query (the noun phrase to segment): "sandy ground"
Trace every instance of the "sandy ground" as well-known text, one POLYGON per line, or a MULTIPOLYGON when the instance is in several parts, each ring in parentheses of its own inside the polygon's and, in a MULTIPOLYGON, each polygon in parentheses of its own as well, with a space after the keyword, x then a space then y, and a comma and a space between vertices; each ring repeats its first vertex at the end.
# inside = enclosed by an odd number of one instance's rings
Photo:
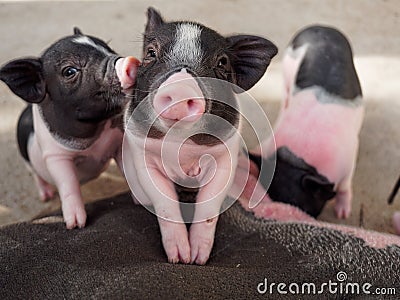
MULTIPOLYGON (((337 0, 317 1, 308 0, 288 1, 271 0, 243 1, 208 1, 189 1, 75 2, 0 2, 0 64, 21 56, 37 56, 56 39, 72 33, 73 26, 79 26, 85 33, 97 36, 107 41, 119 54, 140 56, 141 38, 145 22, 145 11, 149 4, 159 9, 167 19, 186 19, 198 21, 224 34, 245 33, 262 35, 274 41, 281 53, 275 58, 266 75, 250 92, 261 104, 273 124, 275 119, 282 93, 281 62, 282 54, 292 35, 302 27, 316 23, 335 26, 345 33, 352 42, 356 66, 361 82, 366 102, 366 115, 360 138, 360 151, 354 181, 353 213, 349 219, 341 222, 371 229, 392 232, 390 219, 393 211, 400 208, 400 196, 391 207, 387 205, 386 200, 400 172, 400 94, 398 90, 400 79, 400 2, 395 0, 381 1, 365 0, 341 1, 337 0)), ((0 195, 0 224, 22 221, 58 208, 59 200, 46 203, 40 203, 32 178, 18 152, 15 140, 15 130, 18 116, 25 104, 8 90, 5 84, 0 83, 0 162, 1 166, 0 195)), ((126 191, 127 185, 113 164, 110 169, 98 179, 83 186, 84 201, 92 201, 126 191)), ((328 205, 320 218, 324 220, 335 222, 332 205, 328 205)), ((250 145, 254 142, 249 138, 250 145)))

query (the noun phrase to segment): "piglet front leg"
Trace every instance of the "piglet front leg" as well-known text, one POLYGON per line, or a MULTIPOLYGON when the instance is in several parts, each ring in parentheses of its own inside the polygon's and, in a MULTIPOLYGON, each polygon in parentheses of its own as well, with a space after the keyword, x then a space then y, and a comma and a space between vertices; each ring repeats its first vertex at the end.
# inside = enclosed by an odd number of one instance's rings
MULTIPOLYGON (((234 178, 234 173, 229 169, 224 169, 220 167, 217 167, 216 173, 211 181, 201 188, 198 194, 195 211, 193 223, 190 228, 189 236, 191 251, 191 262, 201 265, 204 265, 208 260, 213 246, 215 233, 219 213, 223 202, 228 193, 234 178)), ((231 165, 231 161, 219 162, 217 166, 231 165)))
POLYGON ((190 228, 190 235, 191 259, 191 263, 195 263, 199 265, 204 265, 208 260, 213 246, 216 226, 218 220, 218 216, 207 219, 208 220, 201 222, 192 224, 190 228))
POLYGON ((182 218, 177 195, 173 183, 161 173, 158 169, 149 168, 144 170, 142 176, 139 177, 146 194, 153 200, 153 204, 159 223, 162 239, 163 246, 168 258, 168 262, 175 263, 181 262, 184 263, 190 263, 190 248, 187 230, 182 218), (156 184, 156 187, 148 183, 152 182, 156 184))
POLYGON ((168 258, 168 262, 172 263, 176 263, 181 262, 186 264, 190 263, 191 259, 190 254, 190 247, 188 239, 188 235, 186 227, 184 223, 179 223, 165 220, 159 217, 158 220, 162 237, 163 246, 168 258))
POLYGON ((56 156, 46 157, 46 164, 51 176, 54 180, 60 196, 62 206, 62 210, 67 229, 72 229, 76 227, 83 228, 85 225, 87 216, 82 199, 79 180, 76 175, 75 165, 71 159, 56 156))
POLYGON ((340 219, 342 218, 345 219, 349 217, 351 212, 352 190, 352 180, 354 172, 355 165, 355 161, 352 168, 352 170, 339 184, 337 188, 337 192, 335 202, 335 209, 337 218, 340 219))

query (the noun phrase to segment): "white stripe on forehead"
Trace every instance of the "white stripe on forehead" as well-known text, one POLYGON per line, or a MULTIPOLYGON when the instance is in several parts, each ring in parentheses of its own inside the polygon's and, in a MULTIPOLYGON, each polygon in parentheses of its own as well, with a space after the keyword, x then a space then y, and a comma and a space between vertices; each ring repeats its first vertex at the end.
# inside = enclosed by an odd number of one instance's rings
POLYGON ((113 55, 112 54, 112 53, 101 45, 95 43, 93 40, 86 36, 80 36, 78 37, 73 39, 72 42, 79 44, 86 45, 93 47, 99 51, 103 53, 107 56, 113 55))
POLYGON ((168 56, 171 63, 176 64, 184 64, 195 67, 199 65, 202 59, 202 53, 200 35, 201 37, 201 29, 199 25, 188 23, 185 23, 177 25, 174 44, 168 56))

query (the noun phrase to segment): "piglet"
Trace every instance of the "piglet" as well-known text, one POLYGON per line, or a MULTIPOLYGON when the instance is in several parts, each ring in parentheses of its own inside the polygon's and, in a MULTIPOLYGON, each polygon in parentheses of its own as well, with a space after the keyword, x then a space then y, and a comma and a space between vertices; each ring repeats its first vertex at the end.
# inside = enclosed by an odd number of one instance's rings
POLYGON ((133 97, 125 116, 126 132, 123 153, 124 169, 127 180, 136 199, 142 204, 152 206, 159 222, 164 249, 170 262, 205 264, 211 252, 218 215, 233 179, 239 148, 240 113, 234 91, 248 90, 262 77, 277 49, 270 41, 260 37, 248 35, 237 35, 224 37, 205 26, 192 22, 165 22, 156 10, 149 8, 147 12, 148 19, 144 35, 143 62, 139 68, 133 97), (196 203, 192 223, 188 232, 184 222, 188 222, 180 210, 179 198, 177 192, 182 186, 193 190, 196 203))
POLYGON ((317 217, 321 212, 327 201, 333 198, 336 194, 334 190, 334 183, 330 182, 326 177, 322 175, 312 166, 308 164, 301 158, 297 156, 285 146, 283 146, 277 149, 275 153, 266 159, 262 159, 261 156, 253 155, 249 152, 249 157, 256 165, 256 169, 252 168, 250 170, 251 175, 258 177, 261 184, 268 192, 268 196, 274 201, 286 203, 298 207, 312 217, 317 217), (270 181, 270 174, 274 175, 270 181), (275 171, 271 171, 274 167, 275 171))
MULTIPOLYGON (((264 143, 262 148, 255 150, 250 158, 260 166, 260 155, 267 160, 273 155, 277 156, 276 172, 269 188, 273 199, 300 207, 304 211, 314 216, 319 214, 327 200, 336 196, 335 210, 338 218, 347 218, 351 212, 352 182, 357 157, 359 133, 362 123, 364 112, 360 83, 354 66, 351 46, 345 36, 334 28, 319 26, 311 26, 297 33, 286 51, 283 62, 285 93, 279 116, 274 128, 275 144, 272 138, 264 143)), ((260 189, 257 182, 251 187, 255 190, 260 189)))
POLYGON ((20 151, 23 157, 33 169, 36 182, 42 201, 53 198, 56 187, 60 195, 64 219, 68 229, 85 226, 86 216, 79 184, 95 178, 105 170, 111 158, 117 158, 121 166, 121 148, 123 135, 122 120, 122 110, 127 101, 123 89, 127 92, 133 85, 139 61, 132 57, 121 58, 104 42, 98 38, 82 34, 76 27, 73 35, 62 38, 49 47, 40 58, 22 58, 11 61, 0 68, 0 79, 6 83, 11 90, 29 104, 20 117, 17 130, 17 138, 20 151), (115 67, 117 63, 119 71, 118 76, 115 67), (120 81, 124 82, 122 87, 120 81))

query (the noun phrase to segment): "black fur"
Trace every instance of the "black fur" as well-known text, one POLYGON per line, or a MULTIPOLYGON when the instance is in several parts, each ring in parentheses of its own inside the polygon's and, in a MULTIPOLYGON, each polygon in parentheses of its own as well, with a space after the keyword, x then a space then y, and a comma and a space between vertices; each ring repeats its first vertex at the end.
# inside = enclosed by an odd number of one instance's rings
POLYGON ((293 50, 308 43, 308 49, 298 70, 296 81, 296 86, 301 89, 313 86, 319 86, 325 89, 329 93, 336 95, 344 99, 353 100, 358 96, 362 96, 361 86, 354 66, 351 46, 345 36, 337 30, 333 28, 320 26, 312 26, 303 30, 295 36, 292 42, 293 50))
POLYGON ((17 130, 17 140, 20 153, 23 158, 28 162, 30 162, 29 156, 28 153, 28 143, 30 136, 34 133, 33 122, 32 110, 32 106, 30 103, 23 111, 20 116, 18 121, 17 130))
POLYGON ((270 157, 264 160, 259 156, 249 154, 249 158, 256 164, 261 171, 259 179, 260 183, 266 188, 269 182, 271 183, 268 189, 268 194, 273 201, 287 203, 298 207, 313 217, 317 217, 321 212, 326 202, 331 199, 337 194, 334 191, 334 184, 330 182, 326 177, 318 173, 316 169, 294 154, 286 147, 281 147, 270 157), (276 154, 276 166, 272 181, 264 174, 272 174, 271 169, 274 165, 274 157, 276 154))

